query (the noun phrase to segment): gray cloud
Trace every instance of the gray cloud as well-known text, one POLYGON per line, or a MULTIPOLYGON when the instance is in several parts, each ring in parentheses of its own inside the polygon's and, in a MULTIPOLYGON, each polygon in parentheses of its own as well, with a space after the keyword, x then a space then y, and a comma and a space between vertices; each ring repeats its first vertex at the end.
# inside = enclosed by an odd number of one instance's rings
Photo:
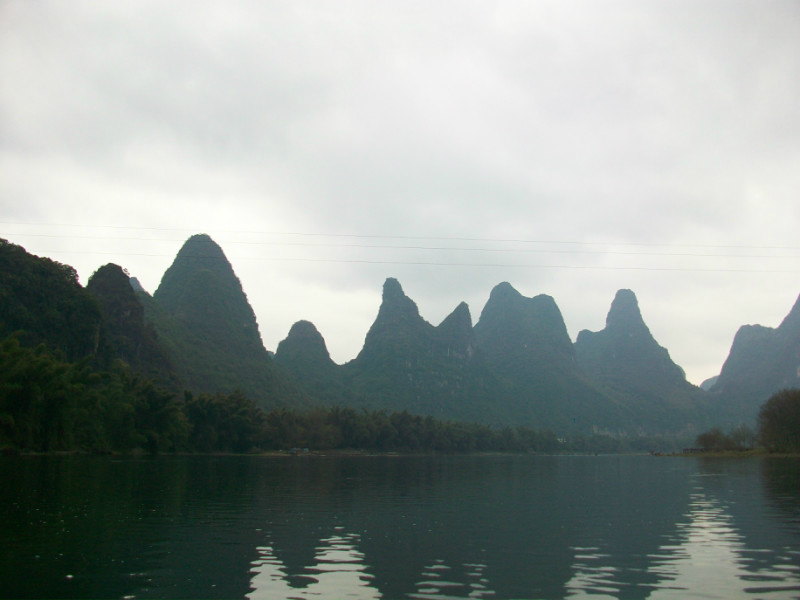
POLYGON ((266 345, 273 349, 298 318, 314 320, 339 362, 354 357, 378 308, 382 279, 395 275, 433 323, 466 299, 476 321, 493 285, 507 279, 525 294, 550 293, 559 303, 573 337, 582 328, 600 329, 616 288, 634 288, 651 329, 695 382, 719 369, 737 327, 747 321, 776 326, 799 293, 800 168, 800 10, 796 2, 499 2, 386 3, 362 2, 9 2, 0 4, 0 202, 2 235, 34 251, 76 265, 83 279, 108 260, 121 263, 153 290, 184 238, 194 232, 209 232, 224 246, 254 305, 266 345))

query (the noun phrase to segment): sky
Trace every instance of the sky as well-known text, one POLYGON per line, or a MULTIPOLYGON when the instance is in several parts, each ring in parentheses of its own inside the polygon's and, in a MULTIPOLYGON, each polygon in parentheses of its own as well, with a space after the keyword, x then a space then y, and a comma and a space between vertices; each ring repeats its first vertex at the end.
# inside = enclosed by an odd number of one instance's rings
POLYGON ((84 286, 95 269, 109 262, 120 264, 152 294, 184 241, 194 233, 207 233, 224 249, 255 311, 265 347, 273 352, 296 320, 311 320, 320 331, 335 362, 355 358, 377 313, 384 279, 395 276, 428 322, 437 325, 464 300, 476 324, 493 286, 506 280, 525 296, 548 294, 556 300, 573 341, 581 329, 601 330, 617 289, 633 289, 650 332, 695 384, 718 373, 741 324, 779 325, 800 293, 800 1, 504 1, 166 1, 0 0, 0 237, 77 269, 84 286))

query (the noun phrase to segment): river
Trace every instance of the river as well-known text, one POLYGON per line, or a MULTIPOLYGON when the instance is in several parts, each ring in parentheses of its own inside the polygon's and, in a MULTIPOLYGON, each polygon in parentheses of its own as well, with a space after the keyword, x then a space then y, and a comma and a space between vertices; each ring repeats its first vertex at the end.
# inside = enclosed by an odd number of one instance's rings
POLYGON ((148 458, 57 456, 0 458, 0 596, 18 598, 243 598, 258 600, 292 598, 518 598, 523 599, 800 598, 800 458, 719 459, 698 457, 608 456, 309 456, 167 456, 148 458))

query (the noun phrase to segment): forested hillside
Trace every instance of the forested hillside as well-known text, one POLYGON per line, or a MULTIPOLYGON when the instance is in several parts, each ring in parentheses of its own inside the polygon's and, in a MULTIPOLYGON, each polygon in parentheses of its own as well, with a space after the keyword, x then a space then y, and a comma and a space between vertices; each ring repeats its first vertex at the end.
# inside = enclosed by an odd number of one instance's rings
POLYGON ((693 387, 648 330, 633 292, 621 289, 612 303, 604 331, 582 331, 573 345, 556 301, 547 295, 525 298, 507 282, 496 285, 475 326, 464 302, 436 327, 424 320, 397 280, 387 278, 377 315, 358 357, 341 366, 331 360, 321 333, 309 321, 298 321, 278 347, 274 359, 265 351, 252 308, 223 250, 205 234, 188 239, 151 297, 117 264, 100 267, 83 289, 73 268, 29 254, 19 247, 0 240, 0 333, 3 369, 0 380, 0 446, 42 450, 79 448, 100 451, 131 449, 229 451, 308 444, 332 448, 377 446, 382 448, 499 447, 493 435, 508 427, 525 429, 525 447, 535 449, 548 434, 573 439, 632 439, 666 435, 692 437, 710 425, 752 424, 756 408, 778 387, 796 385, 800 357, 800 309, 796 305, 778 329, 744 326, 711 393, 693 387), (452 421, 479 423, 464 440, 441 442, 429 431, 452 421), (378 426, 392 415, 392 429, 378 426))

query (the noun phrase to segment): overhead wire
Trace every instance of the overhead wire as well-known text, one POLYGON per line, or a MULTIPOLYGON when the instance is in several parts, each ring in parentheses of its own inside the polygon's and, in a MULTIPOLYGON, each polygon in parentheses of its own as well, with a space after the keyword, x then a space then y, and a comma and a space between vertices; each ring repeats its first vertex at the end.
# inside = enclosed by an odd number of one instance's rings
MULTIPOLYGON (((558 248, 502 247, 482 247, 454 245, 389 244, 346 242, 312 242, 289 240, 263 240, 232 239, 217 241, 222 246, 238 245, 272 247, 288 247, 393 251, 453 252, 466 253, 609 256, 620 256, 658 258, 711 258, 728 260, 763 259, 771 260, 800 258, 793 254, 766 254, 767 251, 799 251, 800 247, 755 245, 673 244, 622 242, 582 242, 570 240, 542 240, 501 238, 414 236, 307 232, 223 230, 214 234, 222 234, 312 238, 329 238, 333 240, 405 240, 509 244, 530 244, 563 246, 558 248), (631 250, 635 247, 672 249, 676 251, 631 250), (736 250, 740 252, 707 252, 712 249, 723 250, 736 250), (746 251, 760 251, 760 254, 742 254, 746 251), (614 251, 615 247, 632 248, 614 251), (688 251, 693 248, 706 251, 688 251), (565 250, 565 245, 574 247, 565 250)), ((393 265, 451 267, 534 269, 555 269, 704 272, 751 273, 797 273, 800 269, 682 266, 647 266, 580 264, 556 264, 427 260, 401 260, 346 258, 292 257, 272 254, 264 256, 228 256, 229 260, 252 260, 294 262, 393 265)), ((179 242, 186 238, 144 237, 140 235, 112 236, 59 233, 28 233, 27 232, 0 233, 0 237, 29 237, 70 240, 99 240, 145 242, 179 242)), ((0 225, 124 230, 133 232, 140 231, 183 233, 186 229, 108 225, 89 225, 45 223, 27 223, 0 221, 0 225)), ((174 252, 138 252, 68 249, 51 251, 56 254, 81 254, 127 256, 164 257, 172 256, 174 252)))

